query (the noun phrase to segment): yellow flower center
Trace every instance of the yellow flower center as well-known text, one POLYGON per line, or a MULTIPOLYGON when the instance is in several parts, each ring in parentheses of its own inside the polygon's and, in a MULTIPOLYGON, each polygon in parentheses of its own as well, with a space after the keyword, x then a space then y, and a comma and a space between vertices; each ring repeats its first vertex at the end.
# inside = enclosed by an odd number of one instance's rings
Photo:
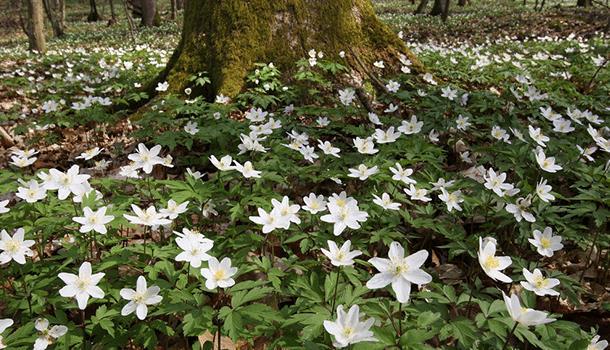
POLYGON ((350 327, 346 327, 343 329, 343 333, 345 337, 349 337, 350 336, 354 333, 354 329, 350 327))
POLYGON ((221 280, 226 278, 226 272, 223 270, 216 270, 218 271, 214 272, 214 278, 217 280, 221 280))
POLYGON ((13 240, 9 240, 6 244, 6 251, 10 253, 15 253, 19 250, 20 244, 13 240))
POLYGON ((534 280, 534 286, 535 284, 536 288, 541 289, 545 287, 548 283, 547 279, 546 279, 543 277, 536 277, 534 280))
POLYGON ((79 278, 76 283, 76 288, 82 291, 83 291, 87 289, 89 285, 90 284, 88 279, 81 279, 79 278))
POLYGON ((541 238, 540 241, 541 246, 546 249, 550 248, 551 244, 551 243, 550 239, 546 238, 541 238))
POLYGON ((489 269, 497 269, 499 266, 499 260, 497 257, 493 256, 488 256, 485 260, 484 265, 489 269))
POLYGON ((399 276, 403 273, 409 270, 409 266, 405 263, 399 263, 401 264, 396 264, 394 267, 394 271, 393 271, 395 276, 399 276))
POLYGON ((140 293, 136 293, 133 298, 132 300, 136 303, 142 303, 144 300, 144 295, 140 293))

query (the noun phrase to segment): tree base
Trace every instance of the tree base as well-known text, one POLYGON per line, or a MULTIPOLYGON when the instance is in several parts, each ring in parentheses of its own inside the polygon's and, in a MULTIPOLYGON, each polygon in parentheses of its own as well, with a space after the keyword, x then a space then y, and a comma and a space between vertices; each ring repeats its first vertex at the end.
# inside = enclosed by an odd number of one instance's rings
POLYGON ((201 0, 186 2, 184 27, 181 41, 166 68, 157 81, 168 80, 171 91, 182 91, 188 84, 190 76, 206 71, 211 81, 204 95, 213 99, 217 94, 233 97, 243 89, 246 75, 253 69, 255 63, 274 63, 283 73, 288 74, 295 71, 297 61, 306 57, 311 49, 323 52, 326 58, 340 62, 345 61, 357 78, 366 78, 375 61, 385 61, 385 73, 392 71, 398 72, 401 66, 400 57, 404 55, 413 63, 412 70, 423 72, 423 67, 398 36, 377 18, 370 0, 337 0, 329 1, 307 0, 247 0, 201 0), (345 60, 339 57, 341 51, 346 53, 345 60))

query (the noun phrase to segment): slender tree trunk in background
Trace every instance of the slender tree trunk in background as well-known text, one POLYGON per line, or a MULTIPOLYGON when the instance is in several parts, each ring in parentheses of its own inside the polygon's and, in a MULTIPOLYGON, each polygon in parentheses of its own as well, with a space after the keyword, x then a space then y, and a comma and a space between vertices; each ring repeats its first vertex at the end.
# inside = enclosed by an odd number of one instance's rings
POLYGON ((431 16, 437 16, 442 15, 446 6, 446 4, 447 0, 435 0, 433 7, 430 13, 431 16))
POLYGON ((128 23, 130 30, 130 35, 134 45, 136 44, 135 31, 135 25, 133 19, 129 10, 127 0, 122 0, 123 6, 128 23))
POLYGON ((177 16, 177 1, 175 0, 170 0, 171 6, 171 11, 170 16, 171 20, 176 20, 177 16))
POLYGON ((28 16, 28 23, 27 25, 28 29, 29 49, 43 54, 46 50, 46 43, 44 33, 44 12, 42 0, 27 0, 28 16))
POLYGON ((112 25, 116 24, 117 20, 116 18, 116 14, 113 0, 109 0, 110 9, 111 13, 111 17, 108 23, 109 26, 112 25))
POLYGON ((101 18, 99 14, 97 9, 96 0, 89 0, 90 6, 90 12, 87 18, 87 21, 91 22, 95 22, 100 20, 101 18))
POLYGON ((185 5, 185 1, 187 0, 176 0, 177 10, 183 10, 185 5))
POLYGON ((466 5, 467 1, 465 0, 458 0, 458 5, 462 7, 466 5))
POLYGON ((350 74, 337 76, 337 80, 346 79, 353 85, 372 76, 373 62, 384 60, 388 72, 399 72, 401 67, 400 59, 402 54, 413 63, 412 68, 415 72, 423 72, 423 66, 391 29, 376 17, 371 0, 298 0, 280 1, 258 0, 192 0, 185 3, 182 38, 166 68, 150 86, 155 86, 158 81, 168 81, 171 91, 181 91, 190 84, 189 76, 206 71, 212 83, 194 92, 211 99, 220 93, 233 98, 242 90, 247 74, 254 69, 254 64, 260 62, 272 62, 284 75, 289 76, 297 70, 296 61, 308 57, 309 50, 314 49, 324 53, 324 58, 341 62, 350 69, 350 74), (339 56, 340 51, 345 52, 345 59, 339 56))
POLYGON ((421 0, 417 8, 414 13, 415 14, 420 14, 424 13, 425 10, 429 1, 430 0, 421 0))
POLYGON ((62 37, 65 33, 65 27, 64 23, 65 13, 65 5, 64 0, 43 0, 44 7, 48 18, 51 24, 53 31, 55 37, 62 37))
POLYGON ((577 2, 577 6, 580 7, 588 7, 592 6, 592 1, 590 0, 578 0, 577 2))
POLYGON ((447 19, 449 14, 450 0, 445 0, 444 9, 443 7, 442 17, 441 17, 444 23, 447 19))

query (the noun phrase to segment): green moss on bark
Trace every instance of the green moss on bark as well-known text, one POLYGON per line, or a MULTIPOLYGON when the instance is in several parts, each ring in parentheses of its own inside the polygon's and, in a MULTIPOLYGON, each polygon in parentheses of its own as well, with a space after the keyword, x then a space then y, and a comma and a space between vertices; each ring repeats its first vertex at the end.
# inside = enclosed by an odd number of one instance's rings
MULTIPOLYGON (((391 66, 398 67, 399 54, 406 54, 413 62, 417 71, 423 69, 418 61, 396 35, 376 17, 370 0, 334 0, 330 1, 312 0, 192 0, 187 2, 182 40, 163 76, 174 90, 181 90, 187 83, 188 77, 198 72, 207 71, 212 83, 205 93, 210 96, 221 94, 234 97, 242 89, 245 77, 257 62, 272 62, 284 72, 289 72, 294 69, 296 61, 306 56, 310 49, 321 51, 328 57, 338 58, 339 51, 354 52, 368 68, 376 60, 383 60, 391 66)), ((361 69, 354 66, 355 71, 361 69)))

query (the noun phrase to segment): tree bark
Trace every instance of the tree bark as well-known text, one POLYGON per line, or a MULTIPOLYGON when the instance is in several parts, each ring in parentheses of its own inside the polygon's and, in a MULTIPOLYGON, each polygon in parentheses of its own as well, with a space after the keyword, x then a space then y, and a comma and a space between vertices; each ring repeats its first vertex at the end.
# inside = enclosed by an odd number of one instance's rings
POLYGON ((90 12, 87 18, 87 21, 90 22, 95 22, 101 20, 101 16, 99 14, 97 9, 96 0, 89 0, 90 6, 90 12))
POLYGON ((425 10, 428 4, 429 0, 421 0, 419 4, 414 13, 415 15, 424 13, 425 10))
POLYGON ((588 7, 592 6, 592 1, 590 0, 578 0, 577 2, 577 6, 580 7, 588 7))
POLYGON ((430 13, 431 16, 438 16, 443 14, 447 5, 447 0, 435 0, 433 7, 430 13))
POLYGON ((110 11, 111 13, 111 17, 108 23, 109 26, 112 25, 116 24, 117 20, 116 17, 116 13, 113 0, 109 0, 110 11))
POLYGON ((462 7, 466 5, 467 4, 467 0, 458 0, 458 5, 462 7))
POLYGON ((141 1, 142 7, 142 25, 147 27, 151 27, 155 25, 156 5, 155 0, 143 0, 141 1))
POLYGON ((185 0, 174 0, 176 1, 177 9, 178 10, 183 10, 184 8, 185 0))
POLYGON ((441 17, 444 23, 447 19, 449 14, 450 0, 444 0, 445 2, 443 10, 441 17))
POLYGON ((47 14, 48 19, 51 24, 53 31, 55 37, 62 37, 65 33, 65 24, 64 20, 65 16, 65 4, 64 0, 43 0, 44 7, 47 14))
POLYGON ((423 72, 423 67, 398 36, 377 18, 370 0, 334 0, 330 1, 308 0, 190 0, 185 3, 183 31, 181 41, 163 73, 158 77, 157 81, 167 80, 172 91, 182 91, 191 76, 206 71, 211 81, 201 93, 211 99, 219 93, 233 98, 243 88, 246 75, 253 69, 254 63, 273 63, 285 74, 296 71, 295 63, 300 59, 308 57, 309 50, 313 49, 324 52, 324 57, 345 63, 352 70, 352 74, 365 80, 375 61, 383 60, 390 71, 400 71, 400 56, 404 55, 413 62, 412 69, 416 72, 423 72), (342 50, 346 53, 345 59, 339 57, 342 50))
POLYGON ((171 20, 176 20, 177 16, 177 1, 175 0, 170 0, 171 9, 170 16, 171 20))
POLYGON ((27 30, 29 45, 29 49, 43 54, 46 50, 46 42, 44 34, 44 12, 42 0, 27 0, 28 15, 27 30))

